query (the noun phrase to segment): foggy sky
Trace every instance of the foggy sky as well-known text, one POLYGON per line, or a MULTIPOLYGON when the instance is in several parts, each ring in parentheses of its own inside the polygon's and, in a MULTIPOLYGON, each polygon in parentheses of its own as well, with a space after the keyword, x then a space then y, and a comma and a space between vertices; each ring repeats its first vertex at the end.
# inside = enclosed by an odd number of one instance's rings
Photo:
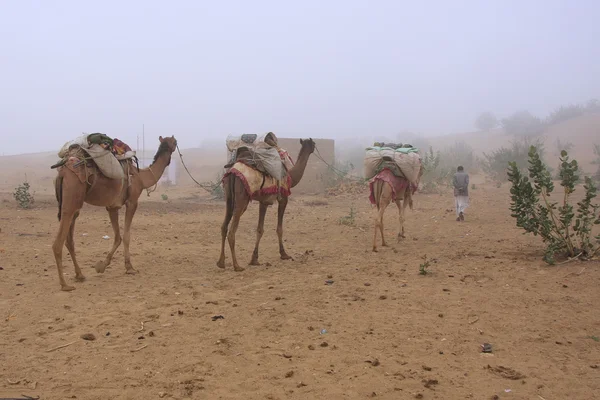
POLYGON ((134 145, 144 123, 147 147, 156 147, 158 135, 176 135, 182 148, 199 146, 206 137, 224 141, 225 135, 272 131, 281 136, 341 138, 379 135, 392 136, 406 129, 431 135, 471 130, 476 113, 489 109, 502 116, 523 108, 541 116, 559 105, 600 97, 600 54, 598 50, 600 3, 592 0, 564 1, 403 1, 399 0, 210 1, 54 1, 0 0, 0 116, 1 154, 57 150, 65 142, 85 132, 102 132, 134 145))

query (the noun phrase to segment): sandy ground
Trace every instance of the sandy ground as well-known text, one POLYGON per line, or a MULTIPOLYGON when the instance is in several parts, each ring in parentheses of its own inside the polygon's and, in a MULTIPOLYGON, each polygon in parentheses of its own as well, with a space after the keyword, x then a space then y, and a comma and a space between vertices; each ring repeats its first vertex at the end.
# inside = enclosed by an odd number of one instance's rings
MULTIPOLYGON (((60 292, 51 246, 57 226, 56 205, 50 189, 39 191, 35 209, 18 211, 8 192, 0 196, 0 397, 38 396, 42 399, 364 399, 594 399, 600 392, 600 314, 600 265, 596 261, 551 267, 541 261, 543 247, 538 239, 521 235, 508 213, 508 189, 482 184, 472 191, 472 204, 465 223, 455 222, 451 196, 416 194, 414 211, 407 213, 407 239, 396 245, 397 211, 388 209, 386 235, 393 246, 371 253, 373 214, 366 195, 323 198, 292 195, 285 224, 286 246, 294 261, 279 260, 274 209, 269 210, 259 258, 264 265, 235 273, 227 252, 227 270, 217 269, 224 205, 200 195, 195 189, 162 189, 143 199, 133 224, 132 260, 140 275, 125 276, 121 247, 104 275, 97 274, 90 266, 103 257, 111 244, 101 237, 113 234, 105 210, 86 206, 75 230, 78 256, 88 280, 71 293, 60 292), (352 206, 356 211, 355 226, 340 225, 340 218, 349 214, 352 206), (431 260, 429 275, 418 275, 423 256, 431 260), (493 354, 481 353, 481 343, 492 343, 493 354), (83 334, 94 334, 95 341, 81 339, 83 334)), ((245 215, 238 233, 238 255, 247 264, 254 244, 258 205, 254 203, 245 215)), ((74 272, 65 249, 67 280, 73 282, 74 272)))

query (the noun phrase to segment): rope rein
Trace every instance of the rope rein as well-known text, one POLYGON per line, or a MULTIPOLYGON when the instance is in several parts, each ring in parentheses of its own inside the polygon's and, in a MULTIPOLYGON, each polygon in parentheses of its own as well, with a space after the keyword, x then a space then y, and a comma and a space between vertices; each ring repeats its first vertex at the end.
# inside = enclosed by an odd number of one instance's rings
POLYGON ((216 188, 220 186, 220 183, 210 184, 204 184, 199 182, 192 176, 183 159, 183 156, 180 150, 178 144, 177 146, 177 150, 179 154, 181 162, 182 165, 189 176, 195 183, 203 189, 212 194, 216 188))
POLYGON ((318 148, 315 143, 315 157, 325 164, 330 170, 341 178, 346 179, 359 183, 365 183, 366 181, 365 179, 352 176, 347 172, 342 171, 325 161, 321 155, 318 148))
MULTIPOLYGON (((334 166, 329 163, 322 157, 318 148, 315 143, 315 157, 325 164, 330 170, 341 178, 347 179, 359 183, 365 183, 365 179, 351 176, 346 172, 340 170, 334 166)), ((203 189, 212 194, 216 188, 222 184, 220 183, 201 183, 196 180, 192 175, 186 165, 183 159, 183 155, 180 150, 177 144, 177 150, 180 157, 181 163, 187 173, 192 180, 194 182, 203 189)))

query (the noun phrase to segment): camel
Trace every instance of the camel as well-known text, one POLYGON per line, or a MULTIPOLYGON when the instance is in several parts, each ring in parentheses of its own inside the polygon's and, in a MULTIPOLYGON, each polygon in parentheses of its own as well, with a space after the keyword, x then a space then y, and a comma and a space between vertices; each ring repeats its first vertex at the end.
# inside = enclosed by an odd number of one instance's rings
MULTIPOLYGON (((412 196, 416 190, 417 185, 413 185, 405 178, 395 176, 389 169, 384 169, 371 180, 371 202, 376 205, 376 212, 373 243, 373 252, 377 252, 377 233, 379 229, 381 234, 383 247, 387 246, 384 233, 383 217, 386 209, 393 200, 396 204, 399 212, 399 231, 397 237, 397 243, 406 237, 404 227, 405 218, 404 214, 407 207, 413 208, 412 196)), ((424 171, 422 167, 419 174, 419 179, 424 171)))
POLYGON ((126 176, 124 180, 106 178, 96 167, 91 167, 94 172, 86 176, 90 168, 80 163, 76 157, 69 157, 66 163, 58 169, 58 175, 55 181, 55 188, 58 205, 58 210, 59 229, 53 245, 53 251, 57 266, 60 284, 63 291, 73 291, 75 287, 67 284, 63 275, 62 248, 64 243, 70 254, 75 270, 75 280, 82 283, 85 279, 76 259, 74 237, 75 223, 82 207, 86 203, 95 206, 105 207, 108 212, 114 233, 114 242, 105 260, 99 262, 94 266, 97 273, 103 273, 110 263, 115 252, 123 239, 126 274, 137 274, 131 263, 130 256, 130 235, 132 221, 138 205, 138 201, 142 191, 156 185, 166 168, 170 163, 172 153, 177 149, 177 142, 174 136, 165 138, 159 137, 160 145, 152 163, 149 167, 137 170, 128 160, 129 166, 124 167, 126 176), (124 204, 126 208, 124 234, 122 240, 118 221, 119 211, 124 204), (130 185, 127 184, 128 174, 130 185))
MULTIPOLYGON (((283 240, 283 218, 288 202, 289 190, 272 194, 264 194, 251 197, 245 181, 235 174, 225 174, 223 182, 226 204, 226 214, 221 229, 222 242, 220 258, 217 263, 218 268, 225 269, 225 241, 227 237, 230 246, 234 271, 243 271, 237 260, 235 250, 235 236, 241 217, 246 210, 251 200, 259 201, 259 216, 255 246, 250 265, 260 265, 258 261, 259 244, 264 232, 264 223, 267 207, 278 201, 278 217, 277 232, 279 243, 280 256, 283 261, 291 259, 284 249, 283 240)), ((300 139, 301 147, 296 164, 288 172, 288 189, 294 187, 301 181, 310 156, 315 151, 315 143, 312 139, 304 140, 300 139)), ((251 174, 261 174, 255 170, 249 170, 244 176, 246 180, 254 178, 251 174)), ((265 186, 264 180, 268 180, 272 186, 277 184, 271 177, 264 177, 262 186, 265 186)), ((243 159, 245 155, 241 153, 237 155, 238 160, 243 159)))

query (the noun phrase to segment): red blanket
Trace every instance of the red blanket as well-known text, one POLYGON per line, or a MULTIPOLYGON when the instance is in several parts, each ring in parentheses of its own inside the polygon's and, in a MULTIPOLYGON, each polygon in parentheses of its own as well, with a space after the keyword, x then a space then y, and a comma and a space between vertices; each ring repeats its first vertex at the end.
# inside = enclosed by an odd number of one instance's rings
POLYGON ((273 178, 267 175, 264 175, 252 167, 238 161, 224 176, 225 178, 233 174, 241 180, 250 198, 253 199, 260 196, 275 195, 279 194, 285 197, 289 196, 291 193, 291 178, 288 174, 280 184, 273 178))
POLYGON ((391 170, 385 168, 378 174, 369 181, 370 193, 370 197, 369 197, 371 204, 376 204, 374 192, 374 183, 379 180, 387 183, 391 186, 392 190, 392 200, 396 201, 397 197, 397 193, 404 191, 410 184, 410 188, 413 194, 417 191, 417 185, 411 184, 404 178, 398 177, 393 174, 391 170))

